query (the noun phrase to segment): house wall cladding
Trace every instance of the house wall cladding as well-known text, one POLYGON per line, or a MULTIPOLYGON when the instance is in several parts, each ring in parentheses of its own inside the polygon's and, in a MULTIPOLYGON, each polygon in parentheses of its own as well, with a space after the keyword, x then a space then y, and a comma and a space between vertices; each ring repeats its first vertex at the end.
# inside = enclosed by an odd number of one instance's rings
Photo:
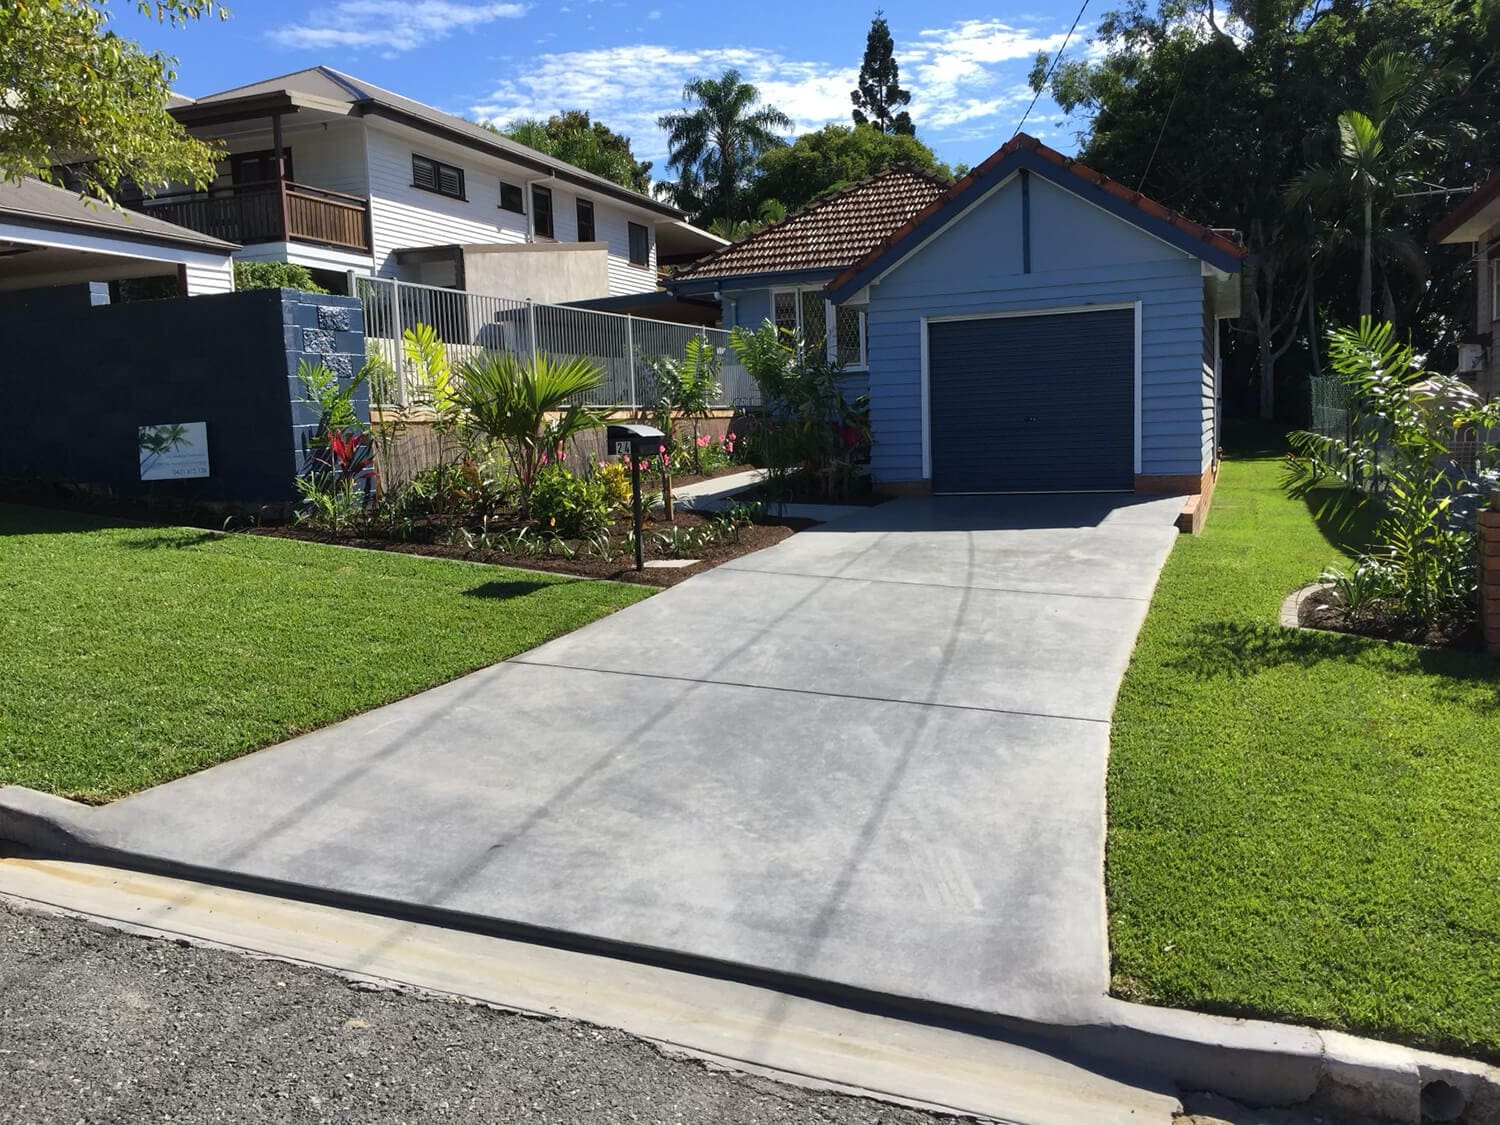
MULTIPOLYGON (((535 179, 552 191, 555 237, 558 242, 577 242, 576 202, 580 194, 561 181, 552 180, 459 145, 447 143, 401 127, 366 122, 366 147, 375 269, 379 276, 396 277, 400 274, 394 251, 425 246, 526 242, 527 216, 499 208, 500 180, 522 186, 535 179), (464 169, 466 200, 459 200, 412 187, 411 157, 414 152, 464 169)), ((602 197, 595 199, 596 239, 608 245, 609 292, 598 296, 655 291, 656 287, 656 251, 653 221, 643 213, 636 217, 602 197), (650 240, 648 268, 630 264, 628 226, 632 220, 646 226, 650 240)))
MULTIPOLYGON (((303 400, 298 360, 322 361, 343 378, 352 378, 364 361, 362 316, 358 300, 275 289, 92 307, 87 285, 0 294, 0 329, 8 343, 0 388, 10 406, 6 441, 0 443, 0 478, 59 481, 107 489, 116 494, 250 508, 285 505, 296 499, 294 479, 308 461, 309 440, 317 428, 317 410, 303 400), (189 422, 206 422, 211 476, 207 478, 142 482, 139 478, 137 426, 189 422), (37 373, 58 373, 39 392, 37 373)), ((355 408, 367 418, 369 409, 362 392, 355 408)))
POLYGON ((1007 182, 872 288, 869 313, 871 423, 874 431, 872 474, 884 483, 924 479, 921 363, 922 317, 1142 302, 1141 475, 1199 474, 1206 466, 1203 288, 1199 261, 1035 175, 1030 178, 1030 273, 1025 270, 1020 180, 1007 182))

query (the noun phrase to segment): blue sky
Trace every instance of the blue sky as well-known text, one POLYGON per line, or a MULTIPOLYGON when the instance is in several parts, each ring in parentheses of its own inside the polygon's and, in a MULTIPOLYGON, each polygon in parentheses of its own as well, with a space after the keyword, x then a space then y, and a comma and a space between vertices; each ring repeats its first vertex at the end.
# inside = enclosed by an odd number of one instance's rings
MULTIPOLYGON (((805 131, 831 121, 849 122, 850 98, 874 4, 820 0, 764 0, 744 5, 663 0, 231 0, 232 18, 179 30, 155 27, 118 2, 115 30, 180 58, 178 90, 195 96, 322 63, 463 116, 501 121, 579 107, 632 138, 637 157, 656 160, 656 175, 663 175, 665 142, 654 121, 660 113, 680 106, 683 81, 736 66, 805 131)), ((1077 12, 1075 0, 1027 0, 1027 7, 1007 12, 974 0, 888 0, 885 6, 919 134, 946 162, 976 163, 1011 136, 1032 95, 1025 80, 1037 49, 1056 50, 1077 12)), ((1074 151, 1078 124, 1062 120, 1055 106, 1043 97, 1025 127, 1062 151, 1074 151)), ((1092 6, 1066 49, 1071 58, 1086 51, 1092 6)))

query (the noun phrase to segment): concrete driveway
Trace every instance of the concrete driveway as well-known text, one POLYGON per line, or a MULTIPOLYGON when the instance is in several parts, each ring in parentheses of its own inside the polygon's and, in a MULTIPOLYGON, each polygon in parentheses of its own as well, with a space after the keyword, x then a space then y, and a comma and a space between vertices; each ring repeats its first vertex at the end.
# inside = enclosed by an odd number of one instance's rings
POLYGON ((573 634, 451 684, 75 818, 75 828, 94 843, 152 859, 429 908, 982 1011, 1055 1021, 1086 1009, 1109 985, 1103 882, 1104 786, 1111 706, 1162 562, 1173 541, 1178 500, 1096 496, 907 499, 860 512, 703 575, 573 634))

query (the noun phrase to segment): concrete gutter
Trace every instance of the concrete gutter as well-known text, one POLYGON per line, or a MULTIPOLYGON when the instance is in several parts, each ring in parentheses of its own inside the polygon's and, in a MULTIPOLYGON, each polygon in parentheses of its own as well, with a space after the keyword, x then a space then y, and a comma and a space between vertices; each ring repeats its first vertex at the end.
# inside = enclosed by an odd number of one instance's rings
POLYGON ((575 936, 458 912, 247 877, 238 877, 122 850, 82 821, 83 805, 20 787, 0 787, 0 839, 46 856, 112 866, 383 916, 393 919, 598 956, 777 991, 786 995, 984 1037, 1014 1036, 1090 1062, 1103 1070, 1147 1074, 1185 1091, 1207 1091, 1259 1106, 1295 1106, 1360 1115, 1407 1125, 1431 1122, 1500 1123, 1500 1068, 1333 1031, 1133 1004, 1102 996, 1046 1022, 939 1005, 711 960, 693 958, 641 946, 580 940, 575 936))

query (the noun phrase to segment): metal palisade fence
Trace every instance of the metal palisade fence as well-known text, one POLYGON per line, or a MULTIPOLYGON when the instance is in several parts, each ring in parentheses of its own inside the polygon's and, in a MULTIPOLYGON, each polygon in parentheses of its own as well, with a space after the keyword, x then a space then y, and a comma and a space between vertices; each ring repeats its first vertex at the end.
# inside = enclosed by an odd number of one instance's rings
POLYGON ((711 341, 721 360, 721 393, 714 407, 735 408, 759 405, 759 390, 731 351, 727 331, 572 307, 512 299, 380 278, 356 278, 356 292, 363 305, 367 350, 382 357, 399 376, 390 388, 372 387, 376 405, 405 406, 410 390, 402 345, 403 333, 421 323, 430 326, 444 343, 453 366, 486 350, 504 350, 525 358, 538 354, 593 360, 606 374, 602 388, 583 399, 591 405, 633 410, 652 405, 656 399, 653 364, 660 359, 682 359, 687 342, 698 335, 711 341))

